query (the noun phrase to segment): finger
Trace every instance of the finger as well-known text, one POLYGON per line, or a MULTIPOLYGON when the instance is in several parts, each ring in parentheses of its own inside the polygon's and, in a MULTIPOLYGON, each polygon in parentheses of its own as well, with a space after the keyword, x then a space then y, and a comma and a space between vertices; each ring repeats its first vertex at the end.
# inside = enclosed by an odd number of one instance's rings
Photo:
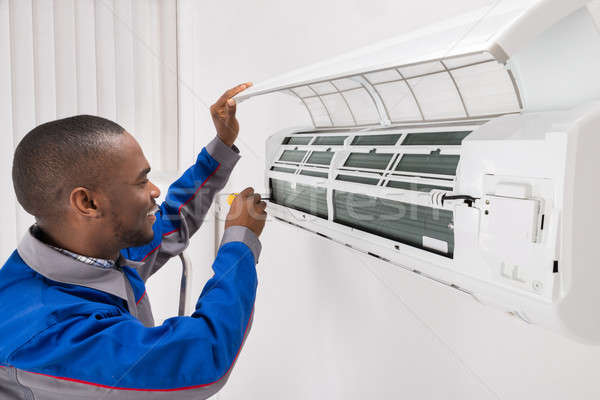
POLYGON ((239 85, 226 91, 217 101, 215 104, 216 105, 220 106, 224 106, 227 101, 236 95, 248 88, 252 86, 252 82, 248 82, 239 85))
POLYGON ((261 195, 257 193, 255 193, 254 196, 254 203, 257 204, 261 201, 261 195))
POLYGON ((261 201, 259 202, 258 202, 256 206, 259 210, 263 211, 265 210, 267 205, 266 202, 262 201, 261 201))
POLYGON ((252 83, 248 82, 243 84, 242 84, 235 87, 226 91, 222 97, 224 96, 226 101, 232 98, 243 91, 252 86, 252 83))
POLYGON ((254 204, 254 208, 253 206, 249 211, 251 216, 256 219, 262 220, 266 214, 265 209, 257 204, 254 204))
POLYGON ((233 99, 229 99, 226 104, 226 112, 228 116, 230 118, 235 116, 236 110, 236 101, 233 99))
POLYGON ((243 198, 247 198, 253 196, 254 194, 254 190, 252 187, 248 187, 241 192, 240 192, 239 196, 243 198))
POLYGON ((226 93, 228 96, 228 98, 231 98, 250 87, 253 86, 253 82, 247 82, 242 84, 241 84, 231 89, 229 89, 226 93))

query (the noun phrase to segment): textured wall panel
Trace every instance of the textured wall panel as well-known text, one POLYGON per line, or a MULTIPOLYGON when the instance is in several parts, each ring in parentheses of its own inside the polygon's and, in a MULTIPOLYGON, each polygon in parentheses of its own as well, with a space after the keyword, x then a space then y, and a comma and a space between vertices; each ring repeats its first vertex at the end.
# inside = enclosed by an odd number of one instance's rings
MULTIPOLYGON (((116 86, 116 107, 117 119, 122 126, 129 131, 133 131, 135 127, 136 103, 134 81, 135 72, 134 69, 134 41, 136 41, 132 28, 132 6, 130 0, 120 0, 114 2, 114 9, 109 9, 110 13, 114 13, 114 38, 115 56, 116 86)), ((105 7, 113 2, 99 2, 99 4, 105 7)))
POLYGON ((54 18, 55 52, 56 84, 57 94, 56 98, 57 118, 62 118, 78 114, 77 63, 76 55, 75 24, 75 7, 74 0, 61 0, 54 3, 54 18))
POLYGON ((0 260, 6 260, 17 244, 16 220, 15 212, 17 208, 12 187, 10 171, 12 160, 12 152, 14 144, 13 129, 12 80, 10 30, 9 20, 10 22, 9 4, 8 0, 1 0, 0 5, 0 59, 5 61, 0 63, 0 187, 6 194, 4 207, 0 207, 0 220, 2 224, 0 230, 0 260))
MULTIPOLYGON (((75 48, 76 56, 77 86, 77 114, 98 114, 97 99, 97 93, 96 54, 95 49, 97 41, 95 35, 95 6, 93 0, 77 0, 75 4, 75 48)), ((107 40, 104 38, 98 38, 102 41, 107 40)))
MULTIPOLYGON (((35 98, 35 83, 33 27, 32 15, 33 15, 32 0, 11 0, 9 4, 10 8, 10 27, 12 96, 13 138, 15 144, 31 129, 36 125, 35 98)), ((21 239, 27 226, 32 223, 33 218, 20 207, 16 207, 16 237, 21 239)), ((2 173, 10 174, 10 170, 2 173)))
POLYGON ((3 208, 1 216, 3 222, 0 235, 0 255, 5 257, 13 251, 16 243, 33 220, 14 200, 10 172, 14 148, 21 138, 36 125, 59 118, 80 114, 100 115, 120 123, 138 139, 154 171, 173 173, 178 167, 177 25, 176 0, 0 0, 0 57, 4 61, 0 67, 1 108, 0 112, 2 160, 0 167, 0 184, 10 190, 8 206, 3 208))
POLYGON ((52 0, 38 0, 33 3, 34 54, 35 88, 35 101, 36 123, 39 124, 55 119, 57 114, 56 109, 56 81, 55 58, 54 33, 54 8, 52 0))

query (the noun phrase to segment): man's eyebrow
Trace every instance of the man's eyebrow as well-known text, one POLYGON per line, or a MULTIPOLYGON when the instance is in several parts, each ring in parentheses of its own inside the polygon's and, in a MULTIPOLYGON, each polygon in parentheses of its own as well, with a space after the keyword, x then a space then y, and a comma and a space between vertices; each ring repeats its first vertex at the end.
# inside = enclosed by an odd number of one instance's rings
POLYGON ((142 178, 146 175, 151 171, 151 167, 148 167, 143 170, 142 170, 136 179, 137 180, 141 179, 142 178))

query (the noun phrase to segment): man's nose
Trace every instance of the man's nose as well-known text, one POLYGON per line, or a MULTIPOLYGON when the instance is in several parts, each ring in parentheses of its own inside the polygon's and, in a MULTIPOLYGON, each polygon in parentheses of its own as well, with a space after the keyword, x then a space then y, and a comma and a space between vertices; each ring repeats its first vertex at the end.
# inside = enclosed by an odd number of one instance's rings
POLYGON ((151 195, 153 198, 157 198, 159 197, 161 193, 159 188, 151 182, 150 183, 152 188, 151 189, 151 195))

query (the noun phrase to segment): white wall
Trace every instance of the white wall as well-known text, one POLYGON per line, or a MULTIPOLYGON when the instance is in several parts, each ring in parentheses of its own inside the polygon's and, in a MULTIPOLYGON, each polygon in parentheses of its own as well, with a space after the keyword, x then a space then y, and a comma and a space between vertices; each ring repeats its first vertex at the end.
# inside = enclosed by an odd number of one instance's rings
MULTIPOLYGON (((264 248, 259 266, 259 286, 253 329, 228 384, 216 397, 220 399, 478 399, 594 399, 600 397, 600 348, 584 346, 534 326, 528 326, 508 315, 479 304, 467 296, 280 222, 269 221, 262 238, 264 248)), ((188 9, 187 17, 195 49, 193 53, 195 84, 202 98, 214 99, 225 89, 239 82, 250 80, 257 81, 469 10, 496 2, 481 0, 464 0, 449 2, 438 0, 406 1, 376 0, 280 1, 274 0, 197 3, 187 0, 180 0, 180 6, 188 9)), ((239 144, 243 157, 232 178, 230 189, 238 191, 249 184, 264 191, 264 142, 270 134, 301 118, 309 124, 308 116, 287 106, 291 100, 274 96, 251 100, 238 106, 241 129, 239 144)), ((196 122, 210 128, 210 121, 207 115, 196 122)))

